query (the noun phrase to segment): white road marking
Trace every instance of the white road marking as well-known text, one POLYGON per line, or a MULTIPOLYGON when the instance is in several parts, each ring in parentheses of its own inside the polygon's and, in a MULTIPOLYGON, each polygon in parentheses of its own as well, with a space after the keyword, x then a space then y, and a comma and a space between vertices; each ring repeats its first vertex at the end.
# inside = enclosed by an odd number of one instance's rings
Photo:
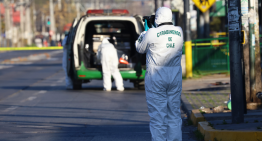
POLYGON ((37 98, 37 97, 32 96, 27 99, 27 100, 31 101, 37 98))
POLYGON ((50 128, 55 126, 28 126, 24 125, 26 126, 16 126, 16 127, 29 128, 50 128))
POLYGON ((21 103, 23 103, 28 100, 26 99, 21 101, 19 102, 21 103))
POLYGON ((10 68, 14 66, 7 65, 9 66, 4 65, 0 65, 0 70, 3 69, 10 68))
POLYGON ((64 81, 65 80, 59 80, 56 82, 60 83, 64 81))
POLYGON ((43 94, 47 92, 46 90, 42 90, 37 93, 42 94, 43 94))
POLYGON ((4 112, 8 112, 9 111, 14 110, 19 107, 17 106, 12 106, 4 110, 4 112))
POLYGON ((52 61, 55 61, 59 59, 57 58, 50 58, 46 60, 52 61))

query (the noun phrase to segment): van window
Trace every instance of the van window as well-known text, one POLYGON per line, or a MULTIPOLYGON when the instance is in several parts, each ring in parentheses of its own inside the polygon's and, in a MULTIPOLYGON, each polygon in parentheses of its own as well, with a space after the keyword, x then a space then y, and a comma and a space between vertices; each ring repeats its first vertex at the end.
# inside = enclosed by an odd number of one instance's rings
POLYGON ((121 33, 121 30, 125 30, 125 26, 123 24, 119 23, 111 23, 107 22, 109 23, 98 23, 94 24, 94 28, 96 29, 96 33, 121 33))
MULTIPOLYGON (((136 62, 137 57, 135 57, 137 53, 135 47, 135 42, 138 36, 136 32, 134 23, 133 23, 129 21, 109 20, 103 20, 99 21, 92 21, 88 23, 87 23, 86 27, 85 38, 85 44, 89 45, 88 51, 91 52, 90 60, 84 59, 84 64, 90 64, 91 67, 94 68, 101 66, 100 62, 97 61, 96 58, 95 54, 97 53, 97 50, 103 39, 104 38, 111 38, 115 40, 115 47, 117 50, 118 58, 119 58, 123 55, 129 56, 128 57, 128 61, 131 62, 136 62)), ((126 65, 120 64, 119 65, 120 68, 127 67, 126 65)))

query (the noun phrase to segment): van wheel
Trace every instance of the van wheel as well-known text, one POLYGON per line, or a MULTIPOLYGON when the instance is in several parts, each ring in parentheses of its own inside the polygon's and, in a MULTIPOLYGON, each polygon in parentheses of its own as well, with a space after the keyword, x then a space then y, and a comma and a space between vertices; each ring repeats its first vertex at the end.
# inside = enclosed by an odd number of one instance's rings
POLYGON ((73 85, 73 90, 78 90, 82 89, 82 83, 78 83, 74 82, 73 85))

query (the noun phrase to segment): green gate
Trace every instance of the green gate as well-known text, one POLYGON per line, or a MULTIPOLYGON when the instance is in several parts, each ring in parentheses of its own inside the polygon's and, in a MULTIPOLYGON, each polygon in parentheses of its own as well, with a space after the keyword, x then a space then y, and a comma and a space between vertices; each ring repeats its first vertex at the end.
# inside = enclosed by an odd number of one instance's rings
MULTIPOLYGON (((230 71, 230 65, 229 50, 229 46, 228 37, 222 37, 218 38, 214 38, 200 39, 192 40, 192 53, 193 69, 193 73, 196 74, 200 74, 221 73, 229 73, 230 71)), ((260 53, 262 59, 262 43, 260 43, 260 53)), ((184 45, 183 47, 183 54, 185 54, 184 45)))
POLYGON ((193 72, 198 74, 217 73, 227 73, 230 71, 229 56, 229 47, 228 38, 226 37, 222 37, 220 38, 214 38, 200 39, 192 40, 192 52, 193 68, 193 72))

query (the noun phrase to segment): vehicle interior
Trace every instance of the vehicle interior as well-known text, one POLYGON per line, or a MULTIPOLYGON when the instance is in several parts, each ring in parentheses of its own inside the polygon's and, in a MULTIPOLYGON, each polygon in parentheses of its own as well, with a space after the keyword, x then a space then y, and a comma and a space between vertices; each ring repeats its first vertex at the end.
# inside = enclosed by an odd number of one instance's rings
POLYGON ((115 43, 115 47, 117 50, 118 58, 122 57, 124 55, 129 63, 128 65, 126 64, 119 64, 119 69, 122 70, 132 70, 139 61, 144 68, 146 64, 146 58, 145 54, 141 55, 142 54, 137 53, 135 46, 135 42, 139 36, 136 32, 135 27, 133 23, 129 21, 106 21, 102 20, 104 21, 92 21, 88 23, 87 23, 86 27, 85 36, 85 40, 84 42, 85 48, 81 48, 79 45, 79 54, 81 57, 81 59, 79 59, 79 64, 83 59, 84 64, 87 69, 98 69, 100 70, 102 66, 100 62, 97 58, 97 51, 99 46, 104 38, 108 37, 109 38, 114 39, 115 43))

